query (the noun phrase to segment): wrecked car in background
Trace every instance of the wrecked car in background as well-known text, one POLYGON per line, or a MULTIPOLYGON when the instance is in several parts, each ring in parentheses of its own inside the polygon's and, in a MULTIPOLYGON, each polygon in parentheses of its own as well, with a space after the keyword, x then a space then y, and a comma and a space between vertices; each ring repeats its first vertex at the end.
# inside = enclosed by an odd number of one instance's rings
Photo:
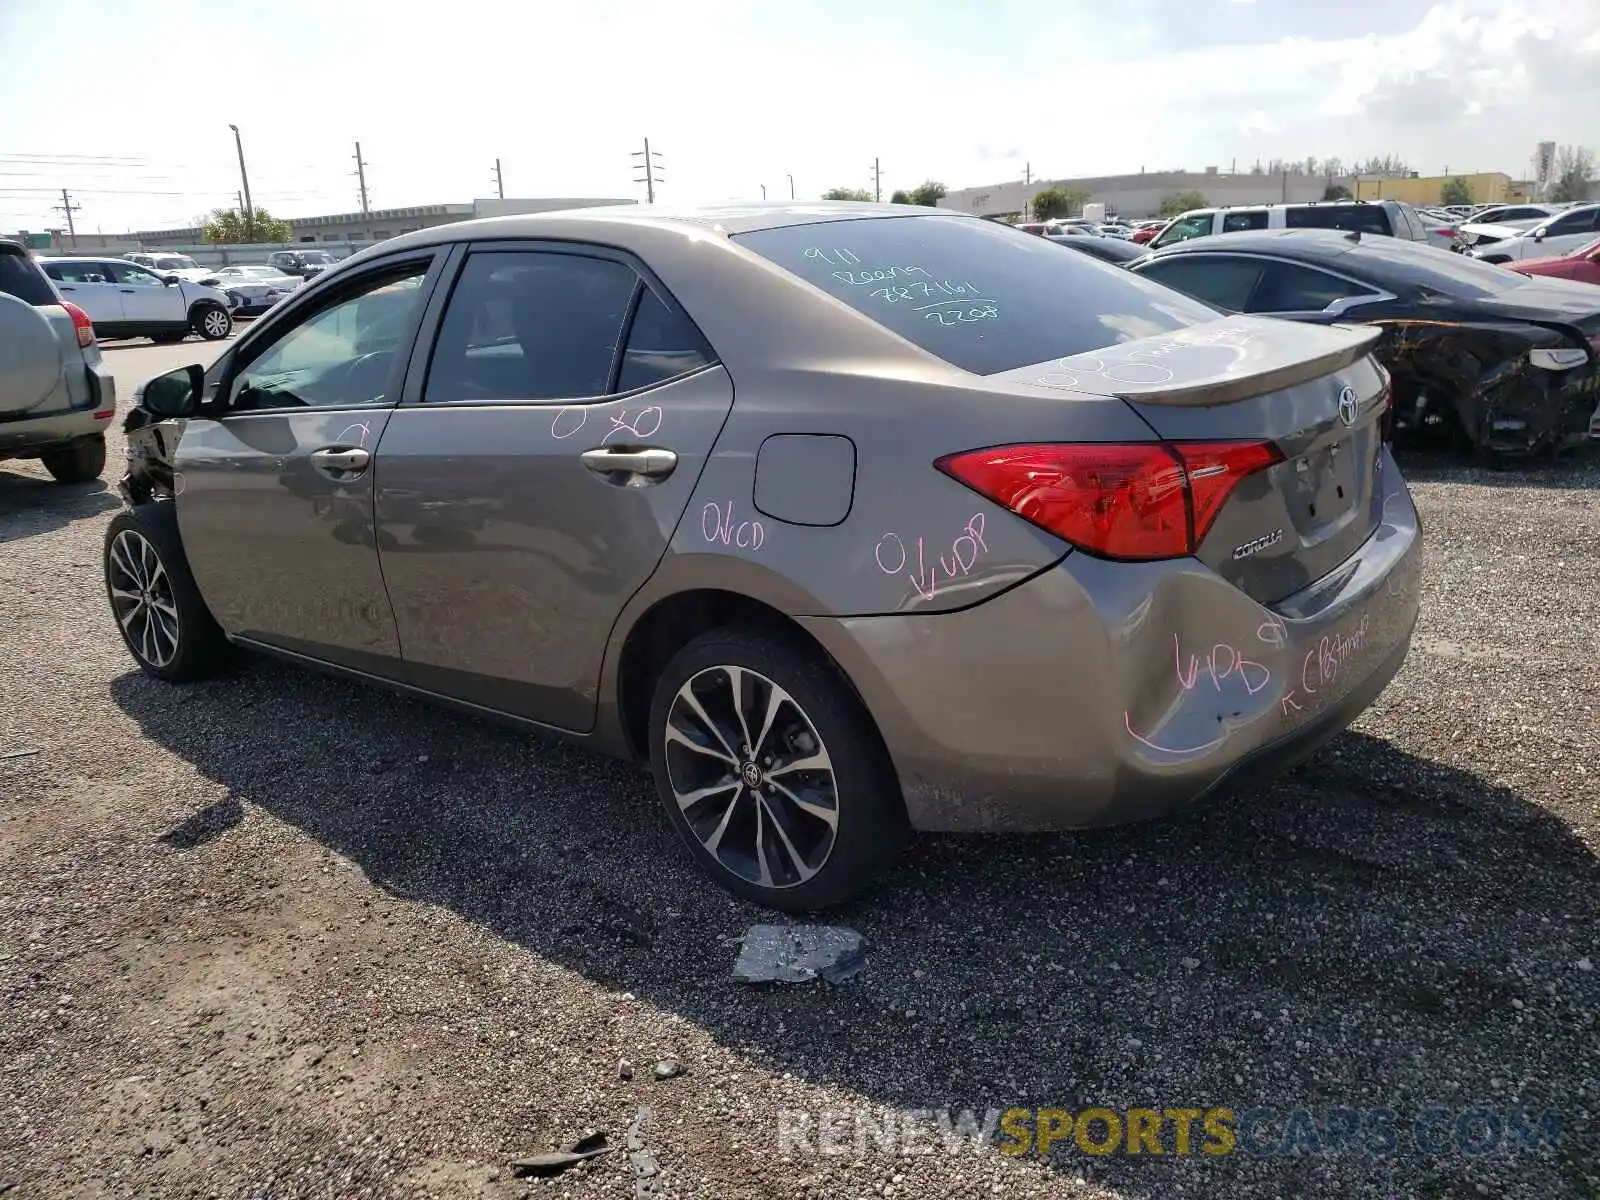
POLYGON ((1583 444, 1600 431, 1600 288, 1560 279, 1533 278, 1462 256, 1442 255, 1396 239, 1317 231, 1264 231, 1219 235, 1162 249, 1128 268, 1226 310, 1317 323, 1357 323, 1380 327, 1384 335, 1374 353, 1392 374, 1396 435, 1441 438, 1488 458, 1551 453, 1583 444))

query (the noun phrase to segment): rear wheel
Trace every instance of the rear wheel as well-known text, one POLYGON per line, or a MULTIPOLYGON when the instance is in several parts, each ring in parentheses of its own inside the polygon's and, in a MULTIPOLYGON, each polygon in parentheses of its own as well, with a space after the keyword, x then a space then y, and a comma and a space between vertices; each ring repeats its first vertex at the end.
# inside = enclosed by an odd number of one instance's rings
POLYGON ((863 891, 896 860, 907 839, 908 826, 896 775, 868 714, 835 667, 807 648, 756 628, 709 631, 688 644, 667 665, 656 685, 650 720, 651 762, 658 793, 669 819, 700 864, 726 888, 753 901, 782 911, 799 912, 840 904, 863 891))
POLYGON ((194 330, 207 340, 222 340, 231 334, 233 325, 231 316, 225 308, 214 303, 198 305, 192 310, 191 317, 194 330))
POLYGON ((106 447, 103 435, 95 435, 80 439, 63 448, 42 455, 41 460, 46 469, 57 482, 68 484, 88 482, 99 477, 104 467, 106 459, 106 447))
POLYGON ((201 598, 183 553, 172 502, 155 502, 123 510, 110 523, 104 540, 104 574, 109 602, 123 640, 140 667, 148 674, 168 682, 187 682, 215 673, 228 659, 232 648, 201 598))

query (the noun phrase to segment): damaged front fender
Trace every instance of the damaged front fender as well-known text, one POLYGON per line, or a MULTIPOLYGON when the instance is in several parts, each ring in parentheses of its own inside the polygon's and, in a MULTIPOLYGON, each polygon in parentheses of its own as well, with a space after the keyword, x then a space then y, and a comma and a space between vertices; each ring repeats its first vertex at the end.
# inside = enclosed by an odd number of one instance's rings
POLYGON ((123 426, 126 441, 125 470, 118 482, 118 490, 125 503, 138 506, 159 499, 170 499, 178 493, 174 463, 176 450, 187 422, 181 419, 160 419, 143 408, 135 407, 127 414, 123 426))

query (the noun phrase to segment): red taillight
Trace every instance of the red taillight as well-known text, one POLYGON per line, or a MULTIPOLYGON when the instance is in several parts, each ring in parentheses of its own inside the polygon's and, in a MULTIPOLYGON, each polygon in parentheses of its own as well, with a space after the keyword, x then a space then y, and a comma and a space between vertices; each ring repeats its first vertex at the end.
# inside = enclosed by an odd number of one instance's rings
POLYGON ((1232 490, 1248 475, 1283 460, 1275 446, 1262 442, 1151 443, 1119 444, 1095 443, 1010 445, 946 456, 935 464, 938 469, 1064 540, 1101 557, 1128 560, 1155 560, 1193 555, 1232 490))
POLYGON ((71 317, 74 327, 78 344, 82 348, 87 348, 95 343, 95 335, 92 322, 86 313, 79 307, 69 301, 62 301, 61 306, 71 317))
POLYGON ((1434 228, 1432 232, 1444 238, 1453 240, 1456 236, 1456 231, 1448 228, 1434 228))

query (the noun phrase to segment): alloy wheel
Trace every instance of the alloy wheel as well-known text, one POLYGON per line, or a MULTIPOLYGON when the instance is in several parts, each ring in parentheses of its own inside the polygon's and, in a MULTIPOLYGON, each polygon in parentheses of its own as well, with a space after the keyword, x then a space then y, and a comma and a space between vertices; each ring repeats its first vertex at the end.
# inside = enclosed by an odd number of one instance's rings
POLYGON ((108 584, 113 610, 130 647, 139 658, 153 668, 165 668, 177 656, 179 635, 178 616, 170 580, 155 548, 146 538, 131 530, 123 530, 112 542, 108 559, 108 584))
POLYGON ((214 338, 221 338, 229 331, 230 321, 229 315, 221 309, 213 308, 207 311, 201 320, 207 334, 214 338))
POLYGON ((829 755, 812 723, 794 697, 770 679, 745 667, 718 665, 700 670, 680 687, 667 712, 665 736, 666 775, 680 812, 699 844, 728 871, 762 888, 783 889, 805 884, 825 866, 836 842, 839 809, 836 777, 829 755))

